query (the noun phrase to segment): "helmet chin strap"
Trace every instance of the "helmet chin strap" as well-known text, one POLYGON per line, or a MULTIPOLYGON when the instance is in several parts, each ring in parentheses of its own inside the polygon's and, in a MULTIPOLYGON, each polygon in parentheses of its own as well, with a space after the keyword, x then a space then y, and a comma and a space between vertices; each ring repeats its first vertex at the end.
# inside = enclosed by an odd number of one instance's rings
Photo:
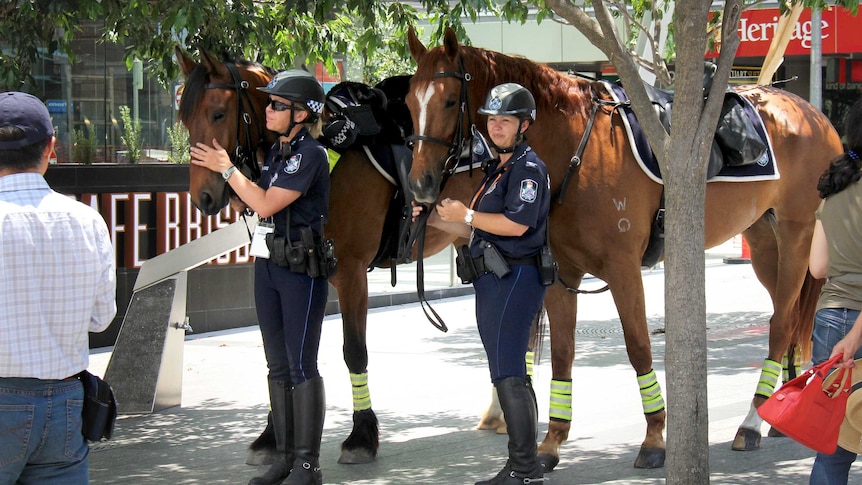
POLYGON ((285 133, 278 133, 279 137, 279 149, 280 149, 279 153, 282 158, 286 158, 291 155, 292 151, 292 141, 281 141, 281 137, 285 137, 289 138, 291 133, 293 129, 297 124, 295 120, 295 108, 291 103, 290 112, 290 122, 285 133))
POLYGON ((504 148, 499 147, 492 141, 494 140, 489 140, 489 144, 498 154, 502 154, 513 153, 516 147, 524 141, 525 135, 521 132, 519 126, 519 130, 516 135, 514 143, 510 147, 504 148))

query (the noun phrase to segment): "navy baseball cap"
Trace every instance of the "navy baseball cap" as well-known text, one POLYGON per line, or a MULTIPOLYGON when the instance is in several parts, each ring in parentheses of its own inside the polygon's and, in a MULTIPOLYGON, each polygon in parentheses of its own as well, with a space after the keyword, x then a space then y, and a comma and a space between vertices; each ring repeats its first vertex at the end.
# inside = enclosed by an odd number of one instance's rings
POLYGON ((24 131, 25 137, 18 140, 10 140, 0 141, 0 149, 14 150, 40 142, 54 135, 54 130, 47 107, 39 98, 27 93, 11 91, 0 93, 0 126, 15 126, 24 131))

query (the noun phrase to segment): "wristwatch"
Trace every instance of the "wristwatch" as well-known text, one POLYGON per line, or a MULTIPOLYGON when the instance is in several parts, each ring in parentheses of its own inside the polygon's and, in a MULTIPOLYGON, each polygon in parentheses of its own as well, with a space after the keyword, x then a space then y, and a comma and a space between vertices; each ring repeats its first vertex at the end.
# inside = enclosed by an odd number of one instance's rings
POLYGON ((224 180, 227 181, 237 169, 238 168, 234 165, 230 167, 221 174, 224 180))
POLYGON ((464 218, 465 223, 468 225, 472 226, 474 214, 474 210, 470 209, 468 209, 464 218))

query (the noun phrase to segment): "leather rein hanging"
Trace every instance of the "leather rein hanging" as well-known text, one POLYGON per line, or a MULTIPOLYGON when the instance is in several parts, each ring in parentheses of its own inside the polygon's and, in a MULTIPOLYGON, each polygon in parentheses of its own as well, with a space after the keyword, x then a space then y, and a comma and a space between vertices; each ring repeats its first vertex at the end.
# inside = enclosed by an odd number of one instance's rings
MULTIPOLYGON (((469 134, 469 128, 472 124, 472 117, 469 111, 468 82, 473 79, 472 75, 464 70, 463 61, 459 56, 459 72, 448 71, 435 73, 433 79, 451 77, 461 80, 461 88, 459 100, 459 114, 451 141, 424 135, 411 135, 406 139, 410 143, 417 141, 427 141, 448 147, 448 153, 442 172, 439 193, 442 193, 448 179, 454 174, 457 167, 459 158, 465 146, 469 146, 469 140, 463 135, 465 128, 464 122, 466 114, 467 122, 466 128, 469 134)), ((448 327, 426 299, 424 289, 424 265, 423 260, 425 237, 428 218, 433 207, 427 208, 418 216, 410 238, 410 246, 416 241, 418 254, 417 261, 417 296, 426 317, 435 328, 444 332, 448 332, 448 327)))

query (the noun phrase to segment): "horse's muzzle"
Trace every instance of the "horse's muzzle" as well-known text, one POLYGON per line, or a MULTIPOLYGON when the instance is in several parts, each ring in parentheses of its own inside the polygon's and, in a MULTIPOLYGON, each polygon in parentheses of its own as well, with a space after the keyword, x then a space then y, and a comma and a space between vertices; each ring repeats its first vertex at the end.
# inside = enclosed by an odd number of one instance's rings
POLYGON ((413 195, 416 202, 426 204, 433 204, 439 195, 439 178, 429 172, 425 172, 418 179, 410 178, 409 187, 413 195))

